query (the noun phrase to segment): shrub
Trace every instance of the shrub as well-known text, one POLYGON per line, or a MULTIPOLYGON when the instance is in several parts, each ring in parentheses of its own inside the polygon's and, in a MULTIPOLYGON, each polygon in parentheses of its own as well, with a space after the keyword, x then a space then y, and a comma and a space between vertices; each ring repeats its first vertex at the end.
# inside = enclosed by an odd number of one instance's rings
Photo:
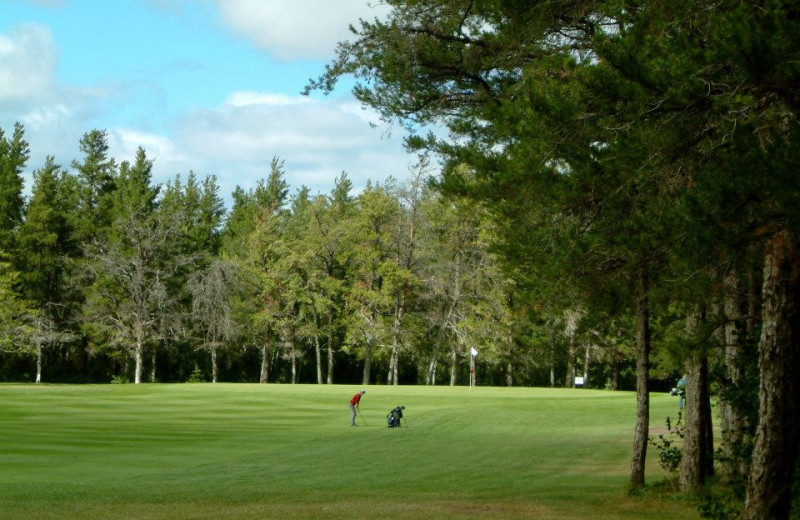
POLYGON ((202 371, 196 363, 195 367, 190 376, 188 380, 189 383, 198 383, 207 382, 202 371))
POLYGON ((659 434, 656 439, 651 435, 647 441, 659 452, 659 465, 670 475, 670 480, 677 481, 680 465, 682 458, 682 442, 684 435, 684 427, 682 423, 682 412, 679 412, 678 417, 674 424, 669 416, 666 419, 667 432, 663 434, 659 434))

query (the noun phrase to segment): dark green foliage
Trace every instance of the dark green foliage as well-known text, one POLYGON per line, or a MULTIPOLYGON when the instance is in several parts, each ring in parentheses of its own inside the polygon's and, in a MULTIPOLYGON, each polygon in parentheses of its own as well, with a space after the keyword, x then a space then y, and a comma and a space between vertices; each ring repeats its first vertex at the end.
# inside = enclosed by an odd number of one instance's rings
POLYGON ((693 499, 702 518, 706 518, 716 520, 736 520, 741 518, 741 512, 743 508, 743 498, 744 494, 734 486, 731 486, 724 482, 721 482, 714 486, 709 487, 693 499))
POLYGON ((211 174, 200 181, 194 172, 189 172, 185 183, 179 174, 164 187, 163 194, 158 207, 159 211, 170 218, 179 219, 183 225, 182 238, 174 246, 185 255, 199 255, 206 262, 219 251, 221 244, 222 225, 225 209, 220 195, 216 177, 211 174))
POLYGON ((131 209, 140 210, 150 214, 156 208, 160 187, 152 185, 152 172, 153 160, 148 158, 144 148, 138 147, 133 165, 126 161, 120 164, 118 186, 116 190, 116 206, 122 210, 131 209))
POLYGON ((76 173, 76 177, 80 185, 78 207, 81 217, 77 222, 79 239, 88 242, 93 237, 104 236, 114 217, 113 212, 113 195, 117 187, 117 168, 115 160, 108 155, 109 149, 107 132, 99 130, 93 130, 83 135, 80 144, 80 150, 83 154, 83 161, 73 160, 72 167, 76 173))
POLYGON ((682 457, 681 441, 684 435, 684 428, 681 422, 683 412, 679 412, 678 416, 674 424, 669 416, 666 419, 666 433, 660 433, 655 437, 651 437, 648 442, 658 451, 659 464, 672 480, 676 480, 680 466, 682 457))
POLYGON ((192 372, 187 381, 189 383, 200 383, 207 382, 200 367, 196 363, 192 372))
POLYGON ((41 306, 51 303, 65 306, 64 310, 74 306, 78 297, 74 288, 70 288, 70 278, 73 267, 71 260, 80 255, 81 245, 76 236, 76 226, 78 219, 74 205, 77 201, 78 185, 54 161, 53 157, 48 157, 43 168, 33 173, 34 184, 31 198, 27 205, 25 219, 19 230, 19 262, 22 269, 22 285, 26 296, 41 306))
POLYGON ((24 137, 24 129, 20 123, 15 123, 13 134, 8 138, 0 127, 0 250, 10 252, 14 251, 14 233, 18 227, 22 223, 24 206, 22 174, 30 154, 28 144, 24 137))

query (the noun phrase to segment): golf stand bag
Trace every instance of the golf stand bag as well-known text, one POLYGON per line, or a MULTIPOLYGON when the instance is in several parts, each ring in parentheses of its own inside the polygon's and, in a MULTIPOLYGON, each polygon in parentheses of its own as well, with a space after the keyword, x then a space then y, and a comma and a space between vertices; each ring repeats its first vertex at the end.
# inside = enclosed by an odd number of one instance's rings
POLYGON ((403 416, 403 410, 406 408, 403 406, 398 406, 387 414, 387 423, 389 428, 395 427, 399 427, 401 424, 401 419, 403 416))

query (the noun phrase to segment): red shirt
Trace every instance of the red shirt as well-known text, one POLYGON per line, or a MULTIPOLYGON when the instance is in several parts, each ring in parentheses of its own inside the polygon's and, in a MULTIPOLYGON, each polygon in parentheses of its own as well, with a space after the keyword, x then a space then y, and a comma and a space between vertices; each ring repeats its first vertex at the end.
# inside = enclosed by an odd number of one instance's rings
POLYGON ((354 405, 360 404, 359 403, 362 396, 362 395, 359 391, 359 393, 357 393, 351 398, 350 403, 354 405))

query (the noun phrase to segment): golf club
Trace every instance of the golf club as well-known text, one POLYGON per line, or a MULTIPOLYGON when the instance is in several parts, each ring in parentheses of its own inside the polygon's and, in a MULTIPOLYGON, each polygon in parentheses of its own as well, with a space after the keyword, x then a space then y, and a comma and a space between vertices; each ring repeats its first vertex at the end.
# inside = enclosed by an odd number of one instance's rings
POLYGON ((360 418, 361 418, 364 423, 365 426, 369 426, 368 425, 366 421, 360 411, 359 409, 358 414, 360 418))

